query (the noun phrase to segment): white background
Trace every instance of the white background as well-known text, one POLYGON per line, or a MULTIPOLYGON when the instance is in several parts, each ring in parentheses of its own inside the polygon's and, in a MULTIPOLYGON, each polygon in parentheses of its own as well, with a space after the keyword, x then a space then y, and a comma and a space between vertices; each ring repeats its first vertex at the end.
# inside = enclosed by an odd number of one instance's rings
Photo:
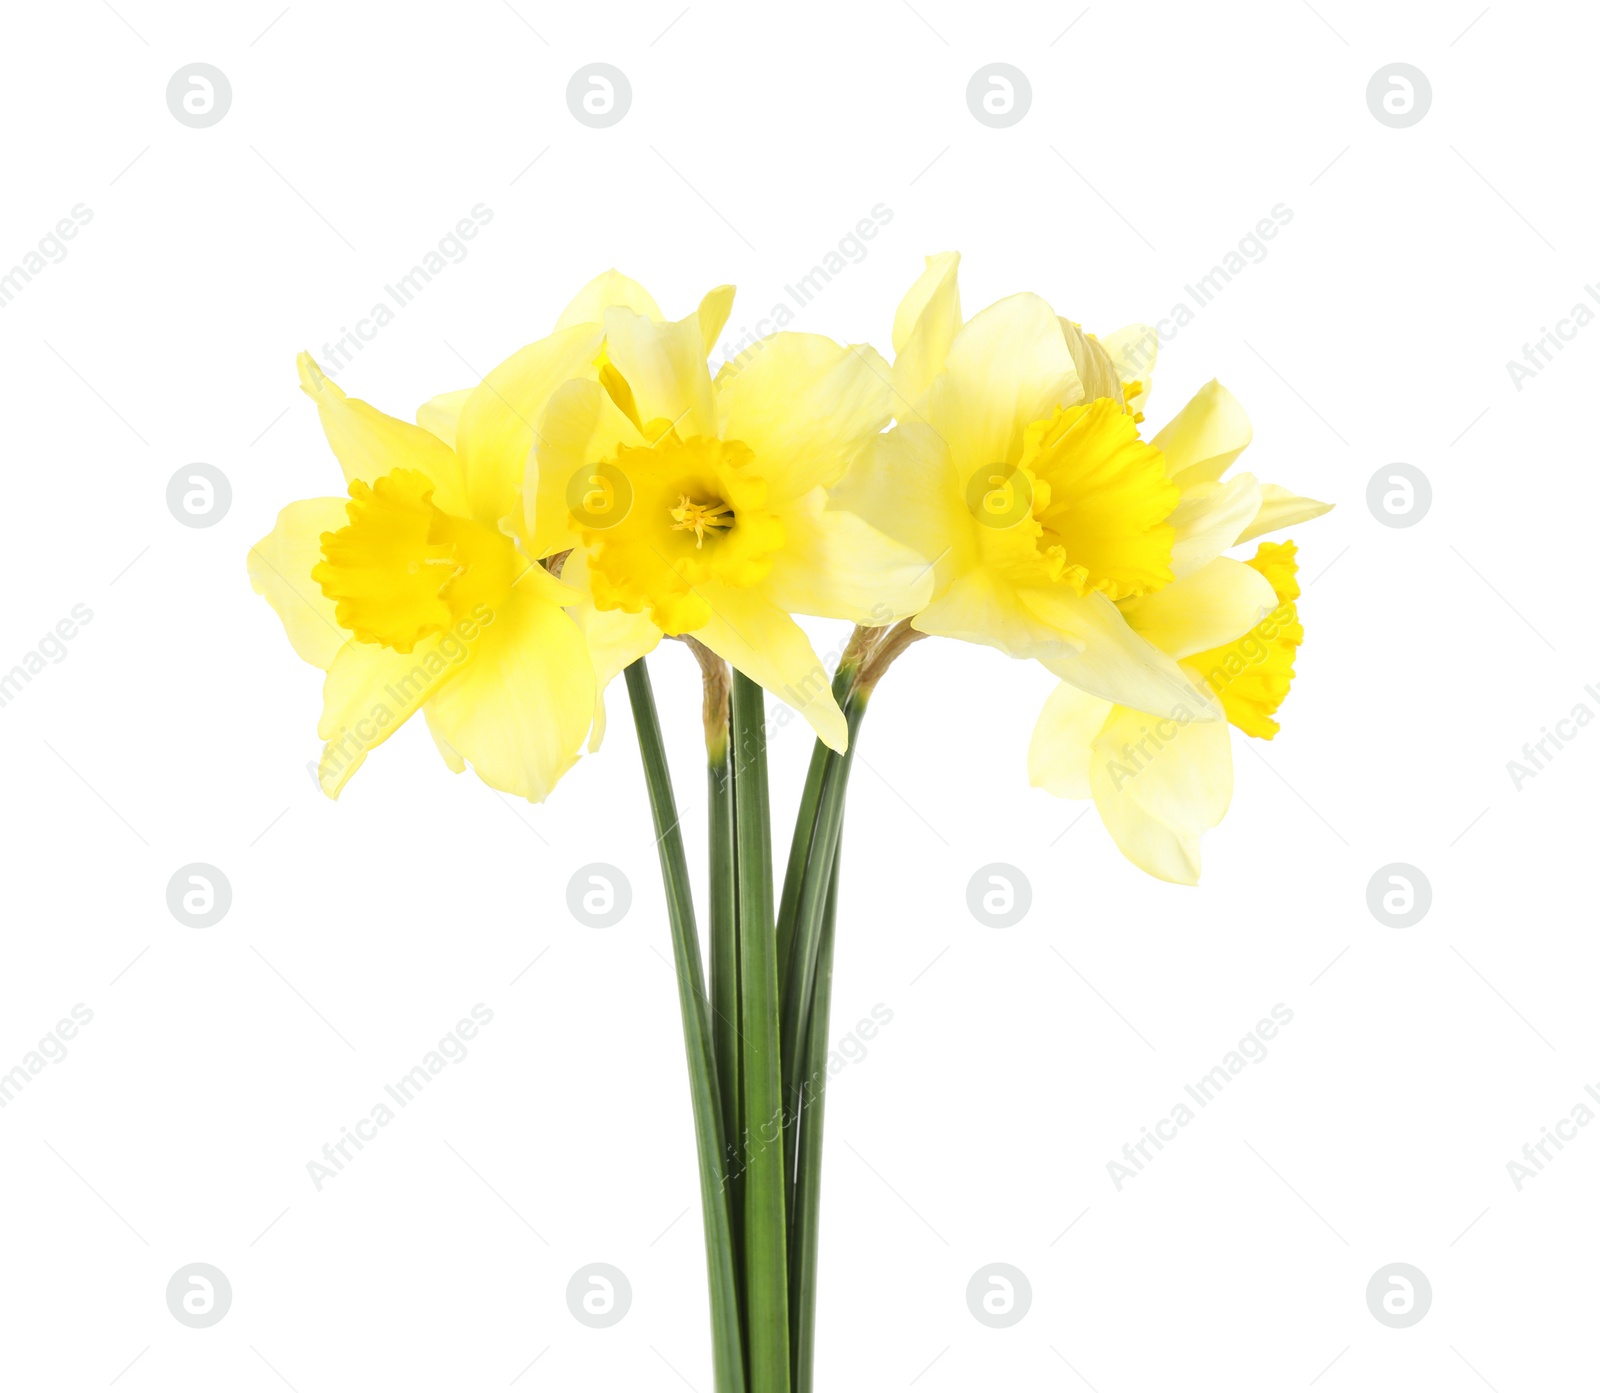
MULTIPOLYGON (((1600 1081, 1592 888, 1592 728, 1517 791, 1505 764, 1600 682, 1588 572, 1597 484, 1585 400, 1600 336, 1590 328, 1519 392, 1505 367, 1594 280, 1594 14, 1579 4, 1233 4, 696 3, 222 6, 76 0, 7 10, 5 267, 82 202, 94 218, 0 313, 7 409, 0 668, 16 662, 79 603, 95 617, 0 715, 7 864, 0 1068, 11 1068, 80 1001, 95 1019, 0 1115, 2 1384, 19 1389, 711 1389, 692 1133, 667 931, 635 744, 618 687, 609 744, 534 808, 447 773, 419 722, 378 751, 335 805, 312 789, 320 674, 298 661, 245 576, 245 554, 288 500, 338 491, 338 471, 293 374, 481 202, 493 221, 338 380, 401 417, 543 334, 580 283, 613 263, 646 283, 672 316, 724 280, 742 287, 729 329, 752 323, 880 202, 894 218, 794 325, 887 348, 893 307, 930 252, 960 248, 966 310, 1029 288, 1093 330, 1161 317, 1279 202, 1293 221, 1161 354, 1151 426, 1217 375, 1254 419, 1246 468, 1340 507, 1299 531, 1307 639, 1276 743, 1236 741, 1237 794, 1195 891, 1153 882, 1120 858, 1093 814, 1027 787, 1025 746, 1051 679, 988 651, 924 642, 889 675, 865 724, 848 825, 833 1034, 883 1004, 894 1020, 833 1083, 828 1121, 819 1389, 1522 1389, 1591 1386, 1598 1127, 1585 1130, 1518 1192, 1505 1166, 1600 1081), (470 1051, 319 1193, 306 1166, 479 1001, 495 1014, 470 1051), (1119 1193, 1106 1166, 1280 1001, 1295 1019, 1231 1088, 1119 1193), (624 870, 635 902, 615 929, 584 929, 565 908, 568 878, 595 860, 624 870), (566 1310, 568 1277, 600 1260, 629 1274, 634 1305, 612 1330, 585 1329, 566 1310), (628 73, 632 111, 608 131, 578 125, 563 98, 570 74, 594 60, 628 73), (964 102, 973 70, 1002 59, 1030 76, 1033 108, 1008 130, 980 126, 964 102), (1364 504, 1368 478, 1396 460, 1426 472, 1435 502, 1417 527, 1381 527, 1364 504), (229 1275, 234 1304, 214 1328, 189 1330, 166 1310, 168 1277, 199 1260, 229 1275), (164 504, 168 478, 198 460, 228 475, 233 507, 209 530, 179 527, 164 504), (1368 78, 1396 59, 1428 74, 1434 102, 1420 125, 1390 130, 1367 110, 1368 78), (181 126, 164 104, 168 77, 195 60, 228 74, 232 109, 209 130, 181 126), (1397 1260, 1428 1274, 1434 1302, 1421 1324, 1390 1330, 1367 1311, 1367 1279, 1397 1260), (1022 924, 990 930, 967 912, 967 881, 990 861, 1019 867, 1034 895, 1022 924), (1434 901, 1420 925, 1386 928, 1367 911, 1367 881, 1391 861, 1423 869, 1434 901), (164 888, 187 862, 220 866, 234 903, 214 929, 176 923, 164 888), (1002 1331, 968 1314, 967 1280, 995 1260, 1028 1274, 1032 1310, 1002 1331)), ((704 854, 696 673, 671 644, 652 661, 696 870, 704 854)), ((794 721, 772 743, 780 856, 810 741, 794 721)))

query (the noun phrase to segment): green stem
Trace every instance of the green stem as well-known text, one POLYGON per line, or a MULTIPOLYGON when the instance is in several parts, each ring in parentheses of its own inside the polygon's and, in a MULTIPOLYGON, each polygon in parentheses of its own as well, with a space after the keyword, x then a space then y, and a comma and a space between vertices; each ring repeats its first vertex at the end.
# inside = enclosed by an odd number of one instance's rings
POLYGON ((710 912, 710 997, 711 1023, 721 1097, 727 1178, 727 1198, 732 1224, 736 1268, 740 1252, 742 1182, 736 1148, 744 1129, 742 1106, 742 1059, 740 1025, 738 891, 735 823, 736 771, 724 725, 721 731, 721 747, 708 746, 708 805, 710 912))
POLYGON ((805 1051, 805 1069, 799 1126, 799 1147, 790 1244, 790 1296, 794 1393, 811 1393, 814 1367, 820 1190, 825 1092, 828 1076, 830 1003, 839 877, 839 853, 836 848, 828 875, 828 891, 814 978, 814 1003, 810 1014, 805 1051))
MULTIPOLYGON (((814 746, 797 816, 777 916, 777 939, 781 997, 788 993, 788 975, 799 906, 799 897, 811 852, 813 833, 826 770, 832 752, 818 740, 814 746)), ((847 657, 840 665, 832 684, 834 699, 843 707, 858 670, 858 663, 847 657)))
POLYGON ((638 734, 666 893, 688 1064, 699 1167, 711 1307, 715 1385, 719 1393, 742 1393, 746 1386, 731 1219, 724 1183, 724 1142, 717 1070, 687 865, 660 727, 646 665, 642 658, 626 668, 626 681, 638 734))
POLYGON ((737 770, 735 803, 744 1117, 743 1248, 750 1386, 757 1393, 788 1393, 790 1376, 787 1281, 788 1276, 777 962, 764 721, 764 693, 758 685, 735 670, 732 681, 733 756, 737 770))
POLYGON ((825 916, 840 838, 848 779, 867 700, 858 689, 843 702, 849 735, 847 751, 841 755, 828 751, 806 869, 800 885, 783 1002, 781 1045, 784 1073, 786 1174, 793 1183, 798 1142, 798 1119, 806 1070, 805 1043, 816 996, 815 981, 825 916))

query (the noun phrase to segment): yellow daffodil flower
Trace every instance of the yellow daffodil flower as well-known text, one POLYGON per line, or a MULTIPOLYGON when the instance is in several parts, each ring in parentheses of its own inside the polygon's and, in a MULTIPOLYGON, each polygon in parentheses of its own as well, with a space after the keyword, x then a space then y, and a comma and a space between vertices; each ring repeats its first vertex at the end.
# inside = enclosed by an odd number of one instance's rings
POLYGON ((1232 395, 1213 381, 1156 437, 1181 498, 1174 512, 1173 583, 1158 591, 1119 603, 1129 626, 1172 658, 1226 723, 1199 719, 1196 708, 1182 704, 1148 708, 1115 703, 1063 682, 1046 702, 1028 753, 1031 782, 1061 797, 1091 798, 1122 853, 1154 877, 1194 885, 1200 872, 1200 834, 1221 821, 1233 792, 1229 725, 1268 740, 1279 730, 1274 715, 1288 691, 1303 633, 1294 602, 1299 597, 1294 544, 1262 543, 1253 559, 1242 563, 1220 554, 1228 547, 1317 516, 1331 507, 1241 474, 1224 482, 1221 477, 1251 440, 1248 420, 1232 395))
MULTIPOLYGON (((893 334, 896 427, 873 442, 832 493, 832 507, 847 509, 936 562, 932 599, 911 621, 915 630, 991 645, 1015 657, 1041 660, 1055 674, 1107 700, 1162 710, 1186 702, 1206 721, 1216 717, 1172 658, 1132 629, 1117 604, 1162 590, 1178 575, 1176 510, 1182 500, 1159 443, 1143 441, 1111 351, 1031 294, 1010 296, 963 322, 953 253, 932 258, 896 313, 893 334)), ((1119 348, 1142 333, 1136 325, 1113 339, 1119 348)))
POLYGON ((848 735, 825 669, 793 615, 804 614, 881 626, 917 611, 932 593, 932 571, 925 557, 830 503, 827 492, 886 425, 891 415, 891 370, 871 348, 845 347, 819 336, 784 332, 761 341, 711 379, 706 348, 727 314, 724 302, 709 334, 707 312, 673 323, 622 305, 605 309, 605 342, 597 377, 571 381, 556 393, 538 423, 524 486, 524 539, 531 556, 565 556, 561 577, 586 596, 574 612, 588 635, 601 685, 666 635, 691 635, 803 715, 826 744, 842 751, 848 735))
POLYGON ((327 672, 319 734, 327 742, 316 772, 321 788, 335 797, 376 746, 421 708, 446 764, 459 773, 469 761, 483 781, 538 802, 574 762, 594 715, 596 677, 582 630, 567 609, 584 601, 519 545, 522 481, 535 421, 557 388, 576 377, 597 376, 606 306, 625 305, 661 317, 644 288, 612 271, 591 282, 565 310, 551 335, 515 353, 473 389, 445 394, 422 406, 414 426, 348 397, 304 354, 299 361, 300 386, 316 402, 323 429, 348 482, 348 497, 304 500, 284 508, 272 533, 250 550, 251 584, 278 612, 297 654, 327 672))

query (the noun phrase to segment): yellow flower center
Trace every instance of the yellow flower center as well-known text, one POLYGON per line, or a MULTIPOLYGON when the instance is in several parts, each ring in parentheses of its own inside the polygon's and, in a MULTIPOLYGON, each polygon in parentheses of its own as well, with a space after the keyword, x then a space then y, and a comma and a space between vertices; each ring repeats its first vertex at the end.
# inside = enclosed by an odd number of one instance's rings
POLYGON ((1281 727, 1273 717, 1287 694, 1295 674, 1293 662, 1305 635, 1293 602, 1299 597, 1295 543, 1260 543, 1255 557, 1246 563, 1269 580, 1278 599, 1278 607, 1240 639, 1186 658, 1184 665, 1200 675, 1212 693, 1220 699, 1229 722, 1249 735, 1271 740, 1281 727))
POLYGON ((686 494, 680 496, 678 505, 669 510, 674 530, 691 530, 695 533, 697 550, 702 548, 706 529, 720 530, 731 528, 734 524, 733 511, 728 505, 720 501, 704 504, 693 502, 686 494))
POLYGON ((754 455, 744 443, 697 436, 684 440, 664 425, 650 446, 624 446, 600 467, 621 481, 632 502, 619 521, 607 526, 585 525, 587 519, 574 515, 574 523, 591 557, 592 593, 599 608, 649 613, 666 634, 684 633, 704 625, 712 615, 712 607, 699 588, 711 583, 743 588, 759 583, 770 572, 773 555, 784 543, 784 526, 765 510, 767 487, 755 470, 754 455))
POLYGON ((349 485, 348 526, 322 535, 321 559, 310 575, 336 607, 336 621, 360 640, 408 654, 423 637, 449 629, 482 603, 494 608, 509 591, 523 565, 510 539, 478 523, 445 514, 432 503, 433 483, 420 472, 400 468, 378 478, 371 486, 357 479, 349 485))

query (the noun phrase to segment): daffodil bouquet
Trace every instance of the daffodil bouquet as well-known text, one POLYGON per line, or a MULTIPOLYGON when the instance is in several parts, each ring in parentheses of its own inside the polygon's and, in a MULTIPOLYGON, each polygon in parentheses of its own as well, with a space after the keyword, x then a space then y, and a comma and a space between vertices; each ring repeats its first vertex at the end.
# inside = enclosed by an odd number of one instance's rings
POLYGON ((929 634, 991 646, 1059 677, 1031 738, 1029 777, 1058 796, 1093 800, 1116 844, 1137 867, 1170 882, 1198 880, 1200 835, 1222 819, 1232 792, 1229 726, 1271 740, 1301 639, 1294 543, 1263 543, 1245 560, 1229 549, 1326 512, 1328 506, 1230 469, 1252 438, 1242 407, 1214 381, 1148 440, 1142 427, 1157 336, 1141 325, 1096 338, 1031 294, 1012 295, 964 321, 954 253, 933 257, 894 314, 891 363, 870 347, 780 331, 710 373, 706 359, 731 310, 732 288, 714 289, 686 319, 667 320, 641 285, 610 271, 581 290, 546 337, 520 350, 475 386, 427 401, 412 425, 349 397, 302 354, 298 373, 345 475, 347 495, 292 502, 248 558, 252 583, 277 612, 298 655, 325 671, 318 782, 334 798, 371 752, 419 710, 447 766, 537 803, 605 733, 605 688, 623 674, 639 739, 668 905, 699 1160, 717 1390, 811 1390, 828 1023, 843 819, 852 753, 869 700, 899 654, 929 634), (703 671, 709 834, 709 951, 705 960, 646 657, 665 636, 686 643, 703 671), (763 693, 799 711, 817 734, 781 884, 773 871, 763 693), (831 681, 795 614, 855 624, 831 681))

